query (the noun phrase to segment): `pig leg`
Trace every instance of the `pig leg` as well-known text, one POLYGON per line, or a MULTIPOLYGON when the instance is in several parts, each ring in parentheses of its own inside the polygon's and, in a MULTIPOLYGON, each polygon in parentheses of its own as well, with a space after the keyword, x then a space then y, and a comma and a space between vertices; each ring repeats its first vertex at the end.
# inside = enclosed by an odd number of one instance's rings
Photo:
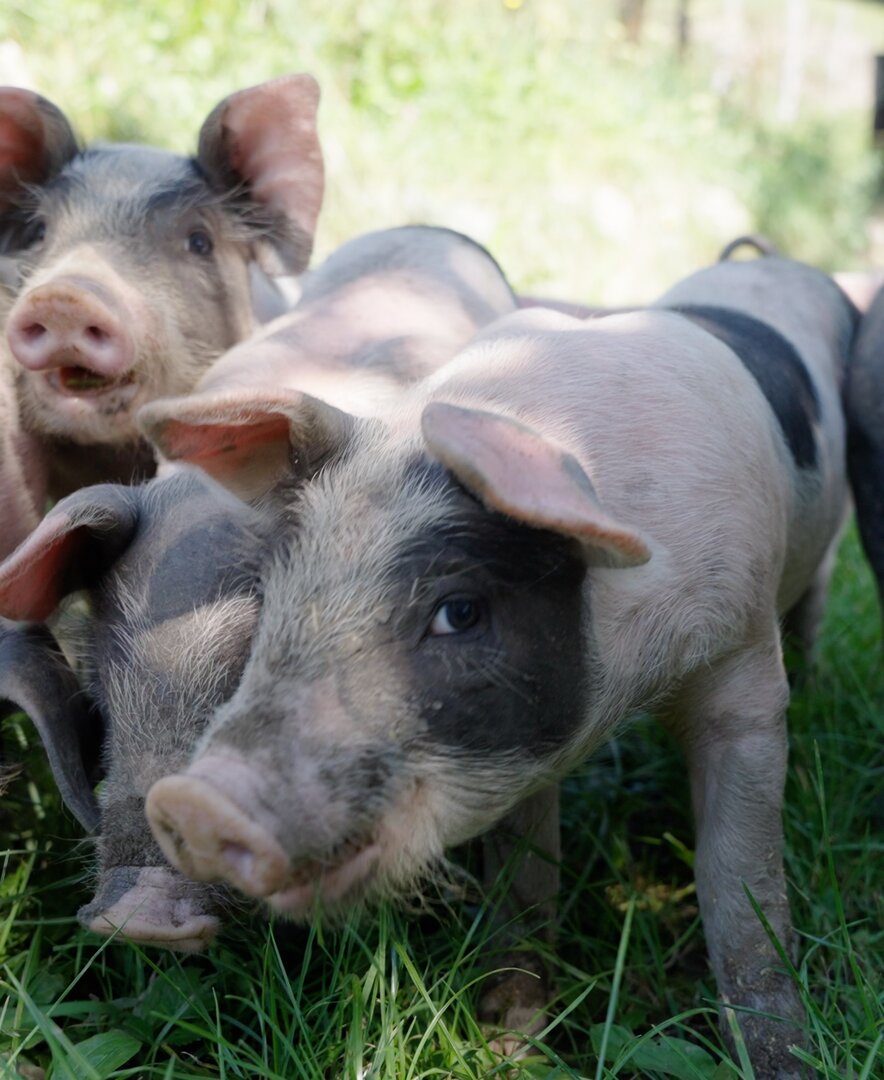
POLYGON ((796 646, 800 654, 800 672, 810 668, 815 660, 817 637, 824 613, 827 594, 841 536, 840 530, 818 568, 806 591, 786 615, 783 624, 784 637, 796 646))
MULTIPOLYGON (((802 1042, 801 1025, 805 1017, 796 990, 764 928, 751 907, 744 890, 744 882, 769 921, 778 940, 791 952, 792 936, 782 857, 783 842, 781 814, 787 755, 785 719, 788 691, 776 629, 772 627, 765 640, 727 656, 694 677, 678 699, 678 717, 670 724, 687 752, 696 823, 696 883, 710 957, 721 1003, 737 1005, 785 1019, 781 1020, 735 1012, 758 1078, 789 1080, 803 1075, 797 1060, 789 1052, 788 1045, 802 1042)), ((723 1013, 722 1025, 728 1035, 727 1017, 723 1013)))
MULTIPOLYGON (((555 920, 560 877, 559 789, 552 785, 523 800, 483 838, 483 875, 486 889, 491 888, 502 873, 506 873, 513 858, 522 852, 505 899, 494 915, 505 939, 514 942, 531 932, 553 944, 555 937, 555 920)), ((545 1008, 550 998, 549 979, 542 960, 535 952, 516 948, 494 956, 495 969, 510 969, 488 979, 479 1006, 480 1018, 496 1032, 536 1033, 543 1025, 545 1008)), ((501 1036, 492 1042, 492 1048, 510 1057, 522 1043, 518 1038, 501 1036)))

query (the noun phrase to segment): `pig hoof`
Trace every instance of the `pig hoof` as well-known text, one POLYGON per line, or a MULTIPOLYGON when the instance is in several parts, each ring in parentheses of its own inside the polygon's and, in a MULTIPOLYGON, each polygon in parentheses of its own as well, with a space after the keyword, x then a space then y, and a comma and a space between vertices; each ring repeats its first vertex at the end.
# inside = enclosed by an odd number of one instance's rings
POLYGON ((497 1055, 514 1059, 522 1058, 530 1053, 531 1047, 525 1036, 537 1035, 543 1028, 547 1019, 545 1011, 551 997, 547 976, 542 961, 535 955, 527 953, 514 953, 503 957, 500 966, 518 969, 501 971, 489 978, 490 986, 484 991, 479 1004, 479 1017, 488 1034, 489 1048, 497 1055))

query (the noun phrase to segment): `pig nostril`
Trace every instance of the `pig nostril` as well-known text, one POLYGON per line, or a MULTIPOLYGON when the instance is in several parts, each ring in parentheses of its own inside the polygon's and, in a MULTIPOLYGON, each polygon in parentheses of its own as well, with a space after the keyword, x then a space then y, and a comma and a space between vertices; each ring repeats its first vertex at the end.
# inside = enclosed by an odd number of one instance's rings
POLYGON ((19 331, 22 338, 30 344, 38 340, 47 333, 46 327, 38 322, 21 327, 19 331))
POLYGON ((99 326, 88 326, 85 331, 86 335, 94 342, 100 344, 109 339, 111 335, 99 326))
POLYGON ((232 841, 225 841, 220 845, 219 854, 231 873, 240 881, 249 881, 254 873, 256 858, 255 852, 243 845, 232 841))

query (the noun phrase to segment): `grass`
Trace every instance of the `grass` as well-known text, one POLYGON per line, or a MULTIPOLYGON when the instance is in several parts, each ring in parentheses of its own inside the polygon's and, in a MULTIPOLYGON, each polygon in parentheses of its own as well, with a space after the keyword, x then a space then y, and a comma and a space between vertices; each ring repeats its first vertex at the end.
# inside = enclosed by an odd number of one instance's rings
MULTIPOLYGON (((37 747, 23 751, 27 768, 3 803, 5 859, 0 880, 0 1049, 9 1076, 16 1066, 44 1068, 48 1077, 278 1078, 569 1077, 750 1077, 751 1072, 725 1056, 717 1029, 714 994, 691 884, 691 830, 680 754, 656 726, 641 721, 565 782, 562 926, 558 952, 548 955, 557 992, 547 1025, 523 1061, 504 1063, 492 1054, 475 1019, 477 998, 498 944, 488 916, 499 896, 465 903, 440 900, 435 911, 418 917, 384 907, 331 933, 269 924, 245 910, 206 957, 183 958, 95 938, 76 926, 71 913, 88 898, 89 856, 52 791, 37 747)), ((804 1060, 822 1077, 872 1080, 884 1068, 884 858, 884 771, 881 644, 873 587, 852 529, 842 546, 817 666, 794 697, 791 713, 792 756, 786 795, 787 868, 801 951, 795 976, 809 1010, 809 1047, 804 1060)), ((7 743, 36 737, 17 720, 8 724, 7 743)))
MULTIPOLYGON (((801 110, 793 123, 777 119, 775 105, 783 23, 777 4, 745 0, 747 28, 742 74, 727 91, 716 88, 720 3, 694 0, 696 44, 686 64, 673 58, 669 4, 650 3, 646 38, 640 49, 626 44, 612 17, 615 2, 415 0, 406 9, 391 0, 302 0, 296 7, 273 0, 111 5, 93 0, 29 0, 0 8, 0 51, 6 79, 15 67, 68 112, 86 137, 143 139, 187 151, 211 106, 231 90, 289 70, 314 70, 324 89, 320 124, 330 183, 317 244, 320 255, 360 230, 418 220, 458 227, 489 245, 519 289, 605 303, 641 301, 714 256, 725 241, 749 228, 767 232, 790 253, 831 268, 860 265, 866 257, 878 164, 868 145, 869 112, 839 96, 871 53, 884 51, 884 14, 877 5, 808 0, 812 32, 801 110)), ((291 1078, 674 1077, 726 1080, 751 1073, 723 1052, 692 883, 692 836, 681 757, 658 727, 641 721, 565 782, 563 894, 559 950, 549 957, 557 997, 530 1056, 510 1064, 491 1055, 474 1014, 496 947, 489 914, 501 896, 445 903, 417 918, 386 907, 333 933, 296 930, 243 911, 206 957, 181 958, 91 936, 77 926, 73 912, 89 898, 90 852, 57 800, 32 728, 11 719, 4 728, 5 751, 24 767, 0 805, 0 1077, 291 1078)), ((796 974, 808 1007, 808 1065, 826 1079, 872 1080, 883 1075, 884 905, 884 675, 874 589, 851 530, 841 551, 818 664, 793 697, 786 813, 787 869, 801 950, 796 974)))

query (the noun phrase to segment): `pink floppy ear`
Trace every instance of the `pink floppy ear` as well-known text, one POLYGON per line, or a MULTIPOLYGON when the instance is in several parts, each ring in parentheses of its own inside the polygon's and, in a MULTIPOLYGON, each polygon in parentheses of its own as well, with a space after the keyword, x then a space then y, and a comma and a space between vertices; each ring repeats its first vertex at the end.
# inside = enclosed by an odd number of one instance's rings
POLYGON ((137 525, 136 489, 109 484, 82 489, 63 499, 52 509, 27 538, 0 566, 0 616, 13 620, 44 621, 55 611, 64 596, 93 584, 129 543, 137 525))
POLYGON ((319 93, 317 81, 307 73, 283 76, 235 93, 221 101, 205 120, 200 133, 197 160, 215 186, 230 190, 244 183, 252 200, 281 218, 287 224, 286 235, 272 238, 278 259, 262 267, 269 273, 299 273, 307 267, 324 192, 324 166, 316 124, 319 93))
POLYGON ((314 473, 346 444, 356 421, 354 417, 318 399, 295 390, 255 390, 251 394, 240 390, 210 393, 158 400, 139 410, 138 425, 166 459, 196 465, 241 498, 251 500, 261 496, 286 477, 306 478, 314 473))
POLYGON ((27 185, 42 183, 49 179, 78 152, 77 141, 67 120, 57 107, 36 93, 15 87, 0 87, 0 213, 4 212, 17 202, 27 185))
POLYGON ((422 416, 423 433, 430 452, 488 507, 528 525, 558 532, 581 541, 591 563, 620 567, 636 566, 649 561, 651 553, 639 532, 608 517, 598 501, 592 483, 575 458, 518 421, 492 413, 436 402, 427 405, 422 416))

